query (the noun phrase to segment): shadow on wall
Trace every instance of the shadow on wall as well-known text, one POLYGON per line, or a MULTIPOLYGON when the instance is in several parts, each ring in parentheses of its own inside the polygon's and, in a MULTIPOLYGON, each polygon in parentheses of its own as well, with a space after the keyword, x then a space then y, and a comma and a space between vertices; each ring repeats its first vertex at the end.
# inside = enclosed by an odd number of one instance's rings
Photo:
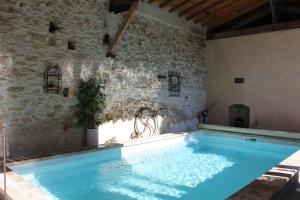
MULTIPOLYGON (((146 137, 150 135, 181 131, 196 128, 198 123, 197 115, 197 111, 201 109, 203 105, 199 105, 197 101, 194 102, 195 94, 191 95, 190 101, 187 96, 169 97, 168 88, 168 70, 161 72, 155 67, 148 69, 142 62, 137 66, 134 64, 128 67, 119 60, 111 60, 110 64, 101 64, 99 68, 99 75, 101 79, 105 81, 108 105, 106 111, 107 122, 99 128, 99 136, 101 139, 100 143, 127 141, 132 138, 133 133, 138 129, 138 132, 144 132, 143 136, 146 137), (142 108, 148 108, 155 112, 156 118, 150 119, 151 113, 145 112, 140 115, 138 119, 136 118, 137 112, 142 108)), ((188 95, 190 91, 183 91, 183 94, 188 95)), ((200 98, 200 95, 195 98, 200 98)))

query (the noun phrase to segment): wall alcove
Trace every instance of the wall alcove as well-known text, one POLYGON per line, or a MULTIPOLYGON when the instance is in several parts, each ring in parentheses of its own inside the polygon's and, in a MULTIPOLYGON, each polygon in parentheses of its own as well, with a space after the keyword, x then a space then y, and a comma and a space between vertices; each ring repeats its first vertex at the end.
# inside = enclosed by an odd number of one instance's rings
POLYGON ((229 107, 229 125, 233 127, 249 128, 250 113, 250 109, 248 106, 241 104, 234 104, 229 107))

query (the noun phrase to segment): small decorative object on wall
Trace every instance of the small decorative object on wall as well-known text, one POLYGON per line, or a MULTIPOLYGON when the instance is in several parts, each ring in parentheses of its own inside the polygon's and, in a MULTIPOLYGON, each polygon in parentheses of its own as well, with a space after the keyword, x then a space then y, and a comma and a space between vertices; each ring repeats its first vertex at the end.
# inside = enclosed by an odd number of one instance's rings
POLYGON ((163 80, 167 78, 166 75, 157 75, 157 77, 159 80, 163 80))
POLYGON ((244 82, 244 78, 235 78, 234 81, 235 84, 243 84, 244 82))
POLYGON ((169 71, 168 74, 168 84, 169 96, 172 97, 179 97, 180 95, 181 90, 180 89, 180 73, 171 71, 169 71))
POLYGON ((46 70, 44 74, 44 89, 45 93, 58 94, 61 92, 61 88, 62 84, 61 85, 62 80, 62 76, 61 71, 58 65, 49 65, 46 70))

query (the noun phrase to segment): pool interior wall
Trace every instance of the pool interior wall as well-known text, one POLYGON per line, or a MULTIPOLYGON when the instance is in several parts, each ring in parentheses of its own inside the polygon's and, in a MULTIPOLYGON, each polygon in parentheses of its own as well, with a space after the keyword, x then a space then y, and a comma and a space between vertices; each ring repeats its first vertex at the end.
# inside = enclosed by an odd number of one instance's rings
POLYGON ((237 191, 299 149, 299 144, 272 140, 251 140, 247 137, 241 137, 214 131, 206 131, 202 130, 182 137, 139 145, 92 152, 56 158, 37 162, 31 162, 18 165, 11 165, 10 168, 54 198, 64 200, 74 199, 91 200, 100 198, 104 200, 125 199, 163 199, 167 200, 176 199, 225 199, 237 191))

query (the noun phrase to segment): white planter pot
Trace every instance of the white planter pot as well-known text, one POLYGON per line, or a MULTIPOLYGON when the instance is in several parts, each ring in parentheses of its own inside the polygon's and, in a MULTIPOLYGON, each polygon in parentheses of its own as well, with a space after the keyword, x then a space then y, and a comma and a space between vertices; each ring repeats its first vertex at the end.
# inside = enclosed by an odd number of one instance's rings
POLYGON ((99 142, 99 138, 98 129, 87 129, 87 146, 98 146, 99 142))

